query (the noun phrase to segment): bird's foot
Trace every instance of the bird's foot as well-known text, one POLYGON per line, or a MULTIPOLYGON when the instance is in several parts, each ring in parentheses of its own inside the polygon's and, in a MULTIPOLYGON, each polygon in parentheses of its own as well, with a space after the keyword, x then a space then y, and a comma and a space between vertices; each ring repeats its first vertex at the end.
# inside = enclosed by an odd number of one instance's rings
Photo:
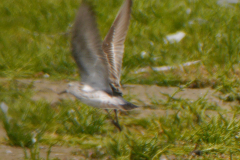
POLYGON ((114 110, 115 114, 115 121, 109 112, 107 108, 106 111, 107 112, 109 117, 112 121, 112 123, 116 128, 117 126, 117 128, 121 133, 122 129, 118 121, 117 110, 116 109, 114 110))
POLYGON ((122 130, 120 124, 119 125, 118 121, 112 120, 112 124, 116 127, 117 127, 117 128, 121 133, 122 130))

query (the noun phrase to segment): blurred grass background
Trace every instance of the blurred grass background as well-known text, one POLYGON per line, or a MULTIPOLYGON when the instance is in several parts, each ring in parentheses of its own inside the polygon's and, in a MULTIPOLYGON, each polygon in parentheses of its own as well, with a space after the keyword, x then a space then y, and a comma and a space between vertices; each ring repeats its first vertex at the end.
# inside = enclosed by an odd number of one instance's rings
MULTIPOLYGON (((222 79, 239 79, 240 30, 239 19, 239 4, 235 4, 228 6, 220 5, 215 1, 185 0, 176 1, 172 0, 165 1, 153 0, 147 1, 134 1, 133 5, 131 25, 126 39, 122 81, 124 83, 139 83, 165 85, 178 85, 192 80, 221 82, 222 79), (150 66, 175 65, 194 60, 201 60, 203 67, 192 73, 177 73, 171 72, 166 73, 150 72, 145 75, 136 75, 131 73, 139 68, 150 66), (186 37, 178 43, 166 43, 166 36, 179 31, 186 32, 186 37), (145 55, 141 55, 144 51, 145 55)), ((52 79, 78 79, 77 73, 77 69, 71 57, 69 43, 71 26, 74 20, 76 11, 81 3, 76 0, 68 1, 58 0, 24 1, 8 0, 3 0, 0 6, 0 13, 1 17, 0 22, 0 76, 5 77, 25 77, 30 78, 38 76, 40 72, 49 74, 52 79)), ((122 3, 122 0, 106 1, 91 0, 97 16, 100 32, 103 38, 107 33, 122 3)))
MULTIPOLYGON (((63 145, 78 145, 84 150, 77 154, 85 155, 89 159, 108 157, 112 159, 157 159, 164 154, 182 159, 198 158, 193 155, 200 154, 200 159, 224 159, 239 156, 239 132, 240 126, 238 118, 239 111, 239 103, 228 112, 213 104, 208 104, 204 98, 194 101, 179 99, 172 99, 166 102, 155 104, 158 109, 171 109, 175 111, 173 115, 165 115, 161 117, 154 117, 136 118, 134 111, 121 116, 120 123, 125 125, 125 130, 119 134, 110 123, 104 113, 100 114, 98 110, 84 105, 79 102, 64 101, 54 105, 44 101, 31 101, 32 86, 18 86, 14 80, 18 78, 43 78, 43 74, 48 74, 52 80, 79 80, 78 71, 71 57, 69 41, 71 28, 77 10, 81 2, 76 0, 67 1, 61 0, 36 0, 32 1, 2 0, 0 4, 0 77, 7 77, 9 82, 0 84, 0 102, 5 102, 9 107, 8 113, 0 112, 0 116, 8 135, 8 144, 26 147, 33 147, 38 143, 51 145, 57 143, 63 145), (213 110, 216 114, 212 117, 207 116, 205 110, 213 110), (100 117, 96 121, 95 117, 100 117)), ((133 4, 131 23, 125 44, 125 51, 123 67, 122 83, 153 84, 172 86, 177 86, 195 82, 192 87, 202 87, 211 86, 229 95, 225 100, 234 101, 239 101, 240 51, 240 19, 239 15, 240 3, 234 4, 220 5, 217 1, 197 0, 157 0, 139 1, 135 0, 133 4), (177 65, 196 60, 200 60, 201 64, 183 70, 171 70, 167 72, 156 72, 151 70, 143 74, 135 73, 139 68, 171 65, 177 65), (179 31, 186 32, 186 37, 178 43, 170 43, 166 42, 166 36, 179 31)), ((102 39, 106 35, 123 1, 119 0, 90 0, 96 14, 102 39)))

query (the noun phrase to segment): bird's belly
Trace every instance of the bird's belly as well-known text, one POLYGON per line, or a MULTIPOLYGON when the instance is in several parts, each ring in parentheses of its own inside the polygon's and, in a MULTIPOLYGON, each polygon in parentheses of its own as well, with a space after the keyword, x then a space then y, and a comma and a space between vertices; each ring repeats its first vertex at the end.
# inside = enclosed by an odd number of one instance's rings
POLYGON ((87 105, 94 107, 101 108, 101 103, 104 103, 99 99, 92 99, 80 98, 80 101, 87 105))
POLYGON ((117 99, 116 97, 113 97, 104 92, 100 91, 95 91, 97 92, 87 92, 83 93, 80 95, 73 95, 75 96, 82 102, 90 106, 98 108, 107 109, 120 109, 119 107, 122 103, 121 99, 117 99))

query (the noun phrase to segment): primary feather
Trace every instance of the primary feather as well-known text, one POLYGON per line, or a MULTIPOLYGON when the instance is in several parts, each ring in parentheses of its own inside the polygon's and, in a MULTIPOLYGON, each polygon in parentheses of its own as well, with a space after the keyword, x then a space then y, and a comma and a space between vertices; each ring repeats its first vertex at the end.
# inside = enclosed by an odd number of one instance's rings
POLYGON ((109 77, 112 88, 117 91, 115 92, 120 92, 121 88, 120 81, 121 72, 123 55, 124 51, 124 44, 128 29, 128 28, 130 21, 131 9, 132 1, 130 0, 126 0, 122 6, 116 17, 116 18, 111 27, 103 42, 103 43, 102 47, 104 52, 106 53, 108 62, 109 63, 108 68, 109 66, 109 77))

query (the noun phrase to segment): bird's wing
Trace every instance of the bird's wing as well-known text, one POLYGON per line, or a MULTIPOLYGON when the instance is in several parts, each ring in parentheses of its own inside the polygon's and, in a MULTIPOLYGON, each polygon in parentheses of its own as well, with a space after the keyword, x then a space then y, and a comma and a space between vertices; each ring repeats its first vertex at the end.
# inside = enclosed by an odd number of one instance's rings
POLYGON ((109 80, 108 66, 106 54, 102 50, 101 41, 97 27, 97 24, 93 12, 89 6, 85 4, 82 4, 77 13, 74 25, 73 26, 71 43, 72 49, 72 54, 75 61, 79 69, 81 77, 81 82, 89 85, 95 89, 99 89, 104 90, 108 92, 112 92, 112 91, 109 85, 110 81, 109 80))
POLYGON ((131 10, 132 1, 130 0, 125 0, 125 1, 122 6, 116 17, 116 18, 111 27, 103 42, 103 43, 102 47, 104 52, 106 53, 109 65, 109 77, 111 85, 113 90, 120 91, 120 86, 121 88, 120 81, 121 71, 123 55, 124 51, 124 43, 127 33, 128 27, 130 22, 131 10))

